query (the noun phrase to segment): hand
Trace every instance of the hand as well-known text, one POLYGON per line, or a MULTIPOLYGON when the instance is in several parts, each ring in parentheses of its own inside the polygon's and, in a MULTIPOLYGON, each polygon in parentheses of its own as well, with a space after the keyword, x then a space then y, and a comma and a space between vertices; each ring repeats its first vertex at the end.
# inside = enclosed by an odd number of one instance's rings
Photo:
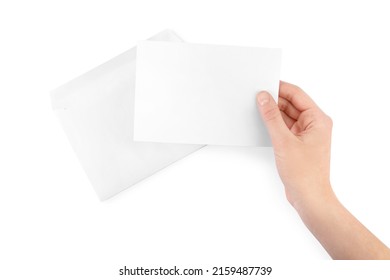
POLYGON ((297 86, 284 82, 280 82, 278 105, 268 92, 260 92, 257 97, 258 107, 269 133, 273 144, 277 169, 284 184, 287 198, 296 210, 308 228, 333 258, 338 259, 390 259, 390 249, 358 221, 338 200, 332 190, 329 177, 330 173, 330 154, 332 121, 313 101, 310 97, 297 86))
POLYGON ((274 149, 276 165, 280 176, 285 186, 285 190, 288 201, 295 207, 308 198, 312 199, 321 199, 332 193, 329 177, 330 175, 330 151, 331 141, 332 121, 314 102, 303 90, 294 85, 280 81, 278 105, 274 100, 270 94, 264 91, 259 93, 257 97, 257 102, 259 110, 270 135, 274 149))

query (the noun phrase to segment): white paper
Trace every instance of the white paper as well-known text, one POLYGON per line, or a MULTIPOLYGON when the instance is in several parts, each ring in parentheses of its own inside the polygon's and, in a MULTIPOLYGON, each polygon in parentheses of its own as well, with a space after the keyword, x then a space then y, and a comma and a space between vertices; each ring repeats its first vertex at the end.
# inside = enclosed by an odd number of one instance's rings
MULTIPOLYGON (((73 148, 77 155, 96 192, 101 200, 107 199, 152 174, 202 147, 197 145, 160 144, 152 143, 133 143, 133 132, 135 65, 136 48, 133 48, 53 91, 51 95, 53 108, 56 112, 73 148)), ((182 41, 174 32, 168 30, 155 35, 151 40, 182 41)))
POLYGON ((138 45, 137 58, 134 136, 134 141, 143 141, 173 143, 228 145, 253 146, 270 146, 270 140, 267 132, 257 111, 255 97, 260 90, 267 90, 277 99, 278 94, 281 56, 281 49, 249 47, 223 46, 181 43, 177 42, 159 42, 141 41, 138 45))

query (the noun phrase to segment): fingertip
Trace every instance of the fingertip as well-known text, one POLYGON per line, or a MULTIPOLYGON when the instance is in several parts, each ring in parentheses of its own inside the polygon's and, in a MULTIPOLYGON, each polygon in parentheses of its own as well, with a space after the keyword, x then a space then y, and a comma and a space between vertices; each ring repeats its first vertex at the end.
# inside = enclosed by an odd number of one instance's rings
POLYGON ((265 104, 269 103, 270 99, 270 94, 266 91, 260 91, 257 95, 257 102, 260 106, 264 106, 265 104))

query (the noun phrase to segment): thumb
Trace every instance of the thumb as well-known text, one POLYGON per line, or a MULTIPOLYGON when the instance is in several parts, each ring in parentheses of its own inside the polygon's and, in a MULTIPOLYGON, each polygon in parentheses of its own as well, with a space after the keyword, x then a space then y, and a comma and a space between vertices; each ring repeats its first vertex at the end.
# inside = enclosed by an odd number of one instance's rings
POLYGON ((287 135, 288 135, 289 131, 283 119, 280 111, 278 106, 273 98, 269 93, 265 91, 261 91, 257 96, 257 103, 258 109, 265 124, 270 135, 272 142, 274 143, 287 135))

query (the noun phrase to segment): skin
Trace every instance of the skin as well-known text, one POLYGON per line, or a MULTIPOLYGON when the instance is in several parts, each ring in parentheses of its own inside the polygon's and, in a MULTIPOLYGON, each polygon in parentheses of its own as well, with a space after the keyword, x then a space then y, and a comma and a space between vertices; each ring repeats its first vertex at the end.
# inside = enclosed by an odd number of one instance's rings
POLYGON ((332 122, 331 118, 325 114, 305 92, 297 86, 281 81, 279 91, 278 105, 269 93, 262 91, 257 96, 257 103, 260 114, 269 132, 274 150, 276 166, 284 186, 287 199, 296 210, 304 223, 333 259, 390 259, 390 249, 385 245, 362 224, 340 203, 332 189, 330 181, 330 161, 332 122))

